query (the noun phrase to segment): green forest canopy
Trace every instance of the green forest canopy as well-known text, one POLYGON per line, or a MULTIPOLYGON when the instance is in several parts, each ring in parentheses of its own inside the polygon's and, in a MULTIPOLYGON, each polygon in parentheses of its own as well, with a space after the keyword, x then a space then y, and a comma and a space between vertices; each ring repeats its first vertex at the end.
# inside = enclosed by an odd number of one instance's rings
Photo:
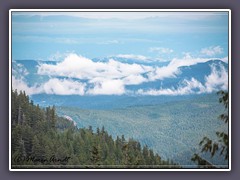
POLYGON ((86 128, 78 128, 70 121, 62 117, 56 116, 55 107, 42 108, 34 104, 24 92, 15 90, 16 91, 12 91, 11 127, 11 153, 12 157, 11 162, 12 168, 180 168, 180 166, 168 160, 162 160, 161 157, 146 146, 142 147, 139 142, 131 138, 126 140, 124 136, 118 137, 114 140, 103 127, 95 132, 93 132, 92 127, 86 128))

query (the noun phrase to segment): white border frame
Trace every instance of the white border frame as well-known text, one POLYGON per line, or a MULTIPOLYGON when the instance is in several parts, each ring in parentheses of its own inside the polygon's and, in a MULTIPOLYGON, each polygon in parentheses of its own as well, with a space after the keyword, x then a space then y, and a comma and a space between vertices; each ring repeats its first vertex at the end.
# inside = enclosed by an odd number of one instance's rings
POLYGON ((231 10, 229 9, 10 9, 9 12, 9 171, 231 171, 231 10), (45 12, 87 12, 91 11, 102 12, 112 11, 124 12, 128 11, 129 12, 158 12, 156 11, 163 12, 228 12, 228 69, 228 76, 229 98, 229 122, 228 126, 229 134, 229 169, 197 169, 193 168, 189 169, 185 168, 181 169, 12 169, 11 166, 11 100, 12 78, 12 25, 11 27, 12 21, 12 12, 40 12, 38 11, 45 12))

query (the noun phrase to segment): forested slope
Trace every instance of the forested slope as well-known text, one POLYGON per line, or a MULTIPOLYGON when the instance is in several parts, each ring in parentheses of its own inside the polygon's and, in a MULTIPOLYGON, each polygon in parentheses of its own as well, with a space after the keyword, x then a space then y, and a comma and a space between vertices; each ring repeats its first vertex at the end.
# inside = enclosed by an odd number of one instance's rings
POLYGON ((78 128, 74 126, 73 122, 61 117, 58 117, 55 112, 55 107, 42 108, 34 104, 24 92, 19 93, 16 91, 12 91, 11 128, 11 142, 12 168, 179 168, 179 166, 174 164, 173 162, 162 160, 161 157, 146 146, 141 147, 141 144, 133 139, 126 140, 123 135, 114 139, 112 137, 104 128, 98 128, 95 133, 91 127, 85 128, 78 128))

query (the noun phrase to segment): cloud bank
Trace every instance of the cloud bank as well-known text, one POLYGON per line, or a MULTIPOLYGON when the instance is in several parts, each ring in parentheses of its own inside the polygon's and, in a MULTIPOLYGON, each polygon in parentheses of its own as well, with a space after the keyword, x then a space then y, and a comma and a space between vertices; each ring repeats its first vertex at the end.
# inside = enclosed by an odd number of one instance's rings
POLYGON ((221 70, 217 70, 217 66, 218 65, 215 64, 211 65, 211 74, 207 76, 205 76, 205 83, 203 84, 194 78, 192 78, 189 80, 184 79, 178 86, 177 88, 171 87, 173 88, 169 88, 163 89, 164 88, 147 90, 139 89, 136 94, 147 95, 182 95, 193 94, 210 93, 216 91, 220 90, 219 89, 223 90, 227 90, 228 88, 228 73, 224 67, 223 65, 219 65, 220 69, 221 70))
POLYGON ((204 48, 201 50, 201 54, 212 57, 213 56, 218 55, 223 53, 223 48, 219 46, 210 46, 212 47, 204 48))
POLYGON ((67 77, 82 79, 86 79, 89 80, 97 78, 104 78, 108 79, 121 78, 126 77, 130 75, 135 75, 144 73, 152 70, 152 67, 148 66, 145 66, 137 64, 132 64, 122 63, 117 61, 113 59, 111 59, 107 62, 95 62, 90 59, 74 54, 71 54, 63 61, 56 64, 57 65, 47 64, 41 64, 38 68, 38 74, 41 75, 47 75, 67 77))
POLYGON ((51 79, 43 85, 43 89, 46 94, 50 94, 67 95, 84 95, 85 89, 86 84, 85 83, 81 83, 76 81, 68 80, 65 79, 61 80, 56 78, 52 78, 54 79, 51 79))
MULTIPOLYGON (((37 84, 31 87, 26 83, 23 77, 16 79, 14 73, 12 80, 13 88, 26 91, 29 95, 41 93, 63 95, 121 95, 131 93, 131 94, 146 95, 180 95, 198 93, 210 93, 222 89, 228 89, 228 73, 224 66, 220 63, 210 65, 211 71, 210 75, 205 75, 203 83, 194 78, 189 77, 188 79, 184 79, 175 86, 170 88, 151 89, 151 86, 146 89, 129 90, 128 85, 137 86, 143 83, 158 81, 163 81, 167 78, 175 78, 182 73, 180 67, 193 65, 209 61, 209 58, 193 58, 189 55, 188 55, 181 59, 174 58, 167 66, 158 67, 160 66, 149 66, 138 64, 134 64, 123 63, 113 59, 110 59, 106 62, 96 61, 74 54, 69 54, 63 61, 52 64, 43 63, 39 64, 37 74, 42 75, 49 76, 49 80, 41 84, 37 84)), ((225 57, 222 61, 226 61, 225 57)))
POLYGON ((175 52, 173 50, 169 48, 159 47, 152 47, 148 50, 151 52, 157 52, 161 54, 169 54, 175 52))
POLYGON ((12 87, 15 91, 16 88, 18 90, 25 91, 26 94, 30 95, 44 93, 43 89, 41 89, 43 88, 36 85, 31 87, 22 79, 18 79, 14 77, 16 76, 12 76, 12 87))

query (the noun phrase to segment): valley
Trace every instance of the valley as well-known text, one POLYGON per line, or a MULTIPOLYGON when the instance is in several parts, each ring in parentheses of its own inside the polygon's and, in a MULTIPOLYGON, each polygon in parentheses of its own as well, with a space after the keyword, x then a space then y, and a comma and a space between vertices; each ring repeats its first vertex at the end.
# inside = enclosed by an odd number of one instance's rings
MULTIPOLYGON (((224 108, 218 102, 218 96, 215 94, 209 94, 207 95, 196 96, 193 98, 156 104, 133 106, 123 108, 98 110, 94 109, 83 109, 76 107, 70 107, 58 106, 57 111, 58 115, 71 117, 76 123, 78 127, 87 127, 91 126, 95 132, 96 128, 100 128, 104 127, 115 139, 118 136, 124 135, 126 139, 131 138, 137 139, 143 145, 147 145, 155 151, 160 154, 163 159, 170 159, 179 164, 188 166, 194 164, 191 160, 192 155, 199 149, 198 144, 205 135, 214 139, 216 138, 215 131, 216 129, 220 131, 228 131, 227 127, 218 118, 219 115, 224 112, 224 108)), ((221 162, 218 158, 212 159, 208 160, 218 164, 226 164, 226 162, 221 162)))

